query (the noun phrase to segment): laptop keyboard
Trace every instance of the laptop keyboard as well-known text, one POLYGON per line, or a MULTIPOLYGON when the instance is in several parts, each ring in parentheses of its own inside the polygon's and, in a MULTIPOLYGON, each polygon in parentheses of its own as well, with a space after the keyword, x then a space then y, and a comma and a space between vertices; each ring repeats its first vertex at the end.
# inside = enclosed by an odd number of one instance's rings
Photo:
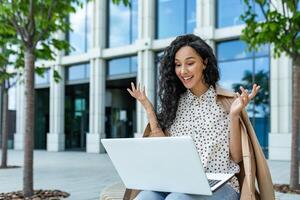
POLYGON ((218 180, 208 179, 208 184, 209 182, 210 187, 212 187, 221 181, 222 180, 218 180))

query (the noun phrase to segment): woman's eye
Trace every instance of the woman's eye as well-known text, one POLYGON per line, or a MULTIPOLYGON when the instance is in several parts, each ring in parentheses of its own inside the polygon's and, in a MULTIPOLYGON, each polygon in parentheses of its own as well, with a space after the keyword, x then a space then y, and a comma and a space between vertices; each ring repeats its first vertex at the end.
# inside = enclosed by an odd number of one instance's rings
POLYGON ((195 63, 186 63, 189 65, 193 65, 195 63))
POLYGON ((175 67, 180 67, 182 65, 179 64, 175 64, 175 67))

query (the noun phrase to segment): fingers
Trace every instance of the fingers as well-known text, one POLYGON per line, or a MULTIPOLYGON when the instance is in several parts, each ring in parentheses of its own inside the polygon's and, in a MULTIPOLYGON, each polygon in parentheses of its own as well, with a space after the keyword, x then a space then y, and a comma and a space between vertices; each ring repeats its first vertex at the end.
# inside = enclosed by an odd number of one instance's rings
POLYGON ((127 88, 127 90, 130 94, 132 96, 136 98, 138 98, 142 96, 146 96, 145 91, 145 86, 142 87, 140 83, 138 83, 137 88, 133 82, 131 82, 131 89, 127 88))
POLYGON ((135 92, 136 89, 135 86, 133 82, 131 82, 132 91, 135 92))
POLYGON ((241 85, 240 88, 241 92, 242 92, 241 94, 237 93, 238 97, 241 101, 244 106, 248 106, 246 105, 255 97, 258 92, 260 88, 261 87, 256 84, 254 84, 252 90, 251 94, 248 93, 248 90, 244 89, 241 85))
POLYGON ((240 88, 242 92, 241 96, 243 100, 243 104, 246 105, 248 104, 249 100, 249 95, 247 90, 245 90, 241 85, 240 88))
POLYGON ((135 97, 134 93, 128 88, 127 89, 127 90, 133 98, 134 97, 135 97))
POLYGON ((238 93, 236 93, 239 99, 243 106, 245 105, 244 102, 244 100, 242 96, 237 92, 238 93))
POLYGON ((260 88, 261 87, 256 84, 254 84, 252 90, 251 94, 249 96, 250 100, 254 98, 258 92, 260 88))

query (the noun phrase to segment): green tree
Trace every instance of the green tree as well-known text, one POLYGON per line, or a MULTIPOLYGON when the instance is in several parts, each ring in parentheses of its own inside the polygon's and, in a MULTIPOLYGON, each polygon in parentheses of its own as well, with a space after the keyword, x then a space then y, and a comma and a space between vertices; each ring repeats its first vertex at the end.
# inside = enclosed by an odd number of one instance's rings
POLYGON ((268 0, 244 0, 246 7, 245 13, 241 16, 242 20, 246 23, 246 27, 243 29, 241 38, 247 43, 250 49, 255 49, 264 44, 273 44, 274 56, 278 57, 282 54, 289 56, 292 60, 292 72, 293 76, 292 80, 293 84, 292 109, 292 137, 291 160, 290 188, 299 188, 299 175, 298 152, 298 142, 300 114, 300 21, 299 0, 280 0, 276 1, 268 0), (258 5, 264 17, 264 21, 258 21, 254 8, 254 2, 258 5))
POLYGON ((11 87, 16 84, 15 80, 13 84, 11 80, 11 79, 15 77, 17 74, 14 70, 14 72, 9 72, 6 68, 10 65, 14 65, 15 69, 16 69, 20 68, 23 64, 22 59, 22 54, 18 54, 18 52, 12 48, 13 45, 15 41, 14 36, 15 35, 5 34, 7 35, 2 35, 2 39, 0 42, 0 52, 1 50, 0 59, 0 80, 1 98, 2 113, 1 111, 2 128, 1 126, 2 139, 1 144, 2 142, 1 163, 0 167, 2 168, 6 168, 8 167, 7 162, 7 158, 8 136, 8 124, 9 126, 8 117, 8 103, 9 101, 8 92, 11 87), (15 57, 14 62, 10 61, 12 56, 14 56, 15 57))
MULTIPOLYGON (((76 12, 76 6, 81 6, 82 4, 80 0, 0 0, 0 40, 2 39, 2 35, 8 34, 15 35, 15 38, 20 46, 20 48, 24 53, 24 70, 25 106, 24 111, 25 115, 24 140, 24 157, 23 180, 23 192, 26 198, 33 195, 33 154, 34 112, 34 74, 37 69, 35 65, 36 59, 54 60, 55 55, 54 50, 69 51, 70 47, 67 41, 58 39, 54 37, 55 33, 60 32, 66 32, 71 30, 70 25, 66 21, 69 14, 76 12)), ((57 81, 60 77, 55 70, 54 77, 57 81)), ((124 4, 128 5, 128 0, 123 0, 124 4)), ((122 0, 113 0, 114 3, 118 3, 122 0)), ((38 68, 42 72, 43 72, 42 68, 38 68)))

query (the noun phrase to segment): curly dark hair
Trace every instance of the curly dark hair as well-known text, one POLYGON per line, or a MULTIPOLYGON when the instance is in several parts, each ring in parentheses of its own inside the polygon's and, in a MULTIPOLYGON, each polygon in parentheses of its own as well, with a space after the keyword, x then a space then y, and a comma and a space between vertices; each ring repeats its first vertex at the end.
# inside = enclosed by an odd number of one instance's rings
POLYGON ((203 72, 204 82, 209 86, 215 87, 220 77, 218 68, 216 58, 211 47, 203 40, 199 37, 195 35, 191 34, 179 36, 164 50, 164 53, 160 61, 160 65, 159 86, 160 84, 159 95, 161 106, 158 115, 158 119, 160 127, 164 130, 168 129, 173 123, 175 119, 179 100, 180 96, 187 90, 177 76, 175 72, 175 55, 177 51, 181 48, 185 46, 189 46, 193 48, 203 60, 205 60, 206 67, 203 72))

